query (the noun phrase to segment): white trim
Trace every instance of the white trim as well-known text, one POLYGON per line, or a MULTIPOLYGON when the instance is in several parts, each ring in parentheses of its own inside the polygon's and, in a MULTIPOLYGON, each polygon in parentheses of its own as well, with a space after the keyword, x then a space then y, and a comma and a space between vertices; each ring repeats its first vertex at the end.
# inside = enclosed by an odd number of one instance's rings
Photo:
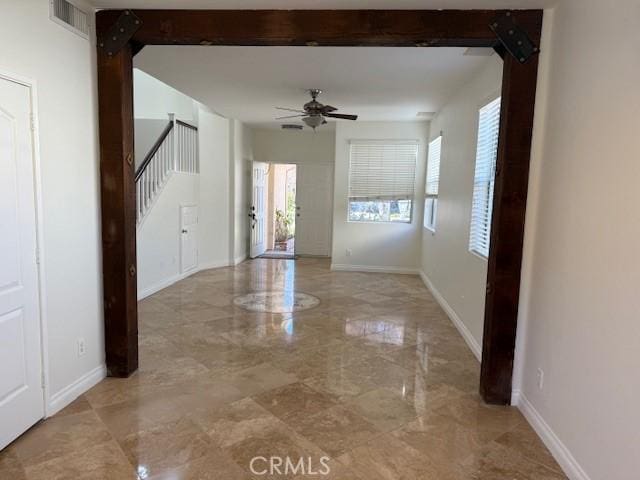
POLYGON ((249 256, 245 253, 241 255, 236 257, 235 258, 233 261, 233 265, 237 265, 245 261, 248 257, 249 256))
POLYGON ((340 271, 372 273, 388 273, 399 274, 418 275, 419 273, 418 269, 397 267, 375 266, 363 265, 341 264, 334 264, 332 263, 330 267, 332 271, 340 271))
POLYGON ((138 292, 138 301, 143 299, 160 291, 198 272, 207 267, 200 268, 199 266, 184 273, 179 273, 161 281, 157 283, 138 292))
POLYGON ((454 310, 436 288, 424 272, 420 270, 419 274, 423 282, 441 307, 445 312, 461 335, 478 361, 481 361, 482 353, 482 349, 480 345, 474 337, 468 328, 454 310))
POLYGON ((591 480, 588 475, 573 456, 568 448, 560 439, 540 414, 526 397, 519 389, 512 392, 512 404, 516 405, 548 449, 570 480, 591 480))
MULTIPOLYGON (((194 268, 184 273, 178 273, 151 286, 138 291, 137 299, 139 301, 160 291, 172 285, 197 273, 204 270, 226 267, 236 265, 228 261, 218 261, 198 265, 194 268)), ((246 254, 245 257, 238 257, 239 260, 236 264, 246 259, 246 254)))
POLYGON ((61 410, 87 391, 103 380, 106 376, 107 371, 106 366, 103 364, 85 374, 75 381, 50 397, 46 410, 46 417, 50 417, 61 410))
POLYGON ((223 260, 221 261, 217 261, 201 264, 200 263, 196 269, 189 271, 187 277, 197 272, 210 269, 222 268, 223 267, 233 266, 234 264, 227 260, 223 260))
POLYGON ((47 416, 47 402, 50 390, 50 375, 48 335, 48 327, 46 303, 45 266, 44 229, 42 186, 42 166, 41 162, 38 105, 37 84, 35 79, 19 75, 0 67, 0 79, 23 85, 29 89, 30 95, 30 105, 33 166, 34 198, 36 221, 36 243, 38 259, 37 265, 38 285, 38 313, 40 329, 41 357, 41 370, 43 395, 42 402, 42 410, 47 416))

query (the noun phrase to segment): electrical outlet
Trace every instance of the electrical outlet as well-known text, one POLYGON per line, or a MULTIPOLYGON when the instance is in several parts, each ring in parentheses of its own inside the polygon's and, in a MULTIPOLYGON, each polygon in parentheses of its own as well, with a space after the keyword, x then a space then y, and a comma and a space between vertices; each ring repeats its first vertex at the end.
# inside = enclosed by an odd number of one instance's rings
POLYGON ((537 382, 539 390, 542 390, 544 386, 544 371, 540 368, 538 368, 537 373, 537 382))
POLYGON ((346 256, 349 257, 352 255, 352 250, 350 249, 346 249, 346 256))
POLYGON ((78 357, 85 355, 86 351, 86 344, 84 339, 83 338, 79 338, 77 341, 77 345, 78 357))

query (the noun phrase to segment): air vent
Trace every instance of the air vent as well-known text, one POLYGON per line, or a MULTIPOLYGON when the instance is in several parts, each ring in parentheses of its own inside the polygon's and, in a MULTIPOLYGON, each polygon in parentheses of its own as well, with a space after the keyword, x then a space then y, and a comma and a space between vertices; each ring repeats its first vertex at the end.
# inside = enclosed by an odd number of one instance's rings
POLYGON ((55 22, 75 33, 85 38, 89 38, 89 19, 88 14, 66 0, 50 0, 50 18, 55 22))
POLYGON ((302 125, 292 124, 283 124, 282 126, 281 124, 281 128, 285 130, 302 130, 303 128, 303 126, 302 125))

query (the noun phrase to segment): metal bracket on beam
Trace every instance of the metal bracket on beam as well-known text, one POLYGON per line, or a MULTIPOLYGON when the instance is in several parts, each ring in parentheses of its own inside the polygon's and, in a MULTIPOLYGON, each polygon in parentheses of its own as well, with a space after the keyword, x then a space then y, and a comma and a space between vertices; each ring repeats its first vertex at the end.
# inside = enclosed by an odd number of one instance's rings
POLYGON ((135 33, 140 27, 142 23, 140 19, 130 10, 125 10, 99 41, 99 46, 110 56, 119 52, 131 39, 135 33))
POLYGON ((525 63, 530 57, 539 52, 539 48, 533 43, 525 31, 515 23, 511 12, 506 12, 505 14, 497 17, 493 20, 489 26, 494 32, 506 50, 508 52, 521 63, 525 63))

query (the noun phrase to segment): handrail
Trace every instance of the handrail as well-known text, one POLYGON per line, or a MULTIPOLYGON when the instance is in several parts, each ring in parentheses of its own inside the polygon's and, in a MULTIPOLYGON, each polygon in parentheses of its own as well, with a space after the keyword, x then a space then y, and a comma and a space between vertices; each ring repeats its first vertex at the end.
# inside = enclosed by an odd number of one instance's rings
MULTIPOLYGON (((156 153, 166 138, 174 127, 174 122, 169 122, 158 139, 150 150, 145 157, 143 161, 137 169, 135 173, 135 181, 137 182, 142 175, 156 153)), ((175 121, 181 123, 183 122, 175 121)))
POLYGON ((178 124, 196 131, 198 130, 198 127, 195 126, 180 120, 177 119, 174 121, 178 124))

